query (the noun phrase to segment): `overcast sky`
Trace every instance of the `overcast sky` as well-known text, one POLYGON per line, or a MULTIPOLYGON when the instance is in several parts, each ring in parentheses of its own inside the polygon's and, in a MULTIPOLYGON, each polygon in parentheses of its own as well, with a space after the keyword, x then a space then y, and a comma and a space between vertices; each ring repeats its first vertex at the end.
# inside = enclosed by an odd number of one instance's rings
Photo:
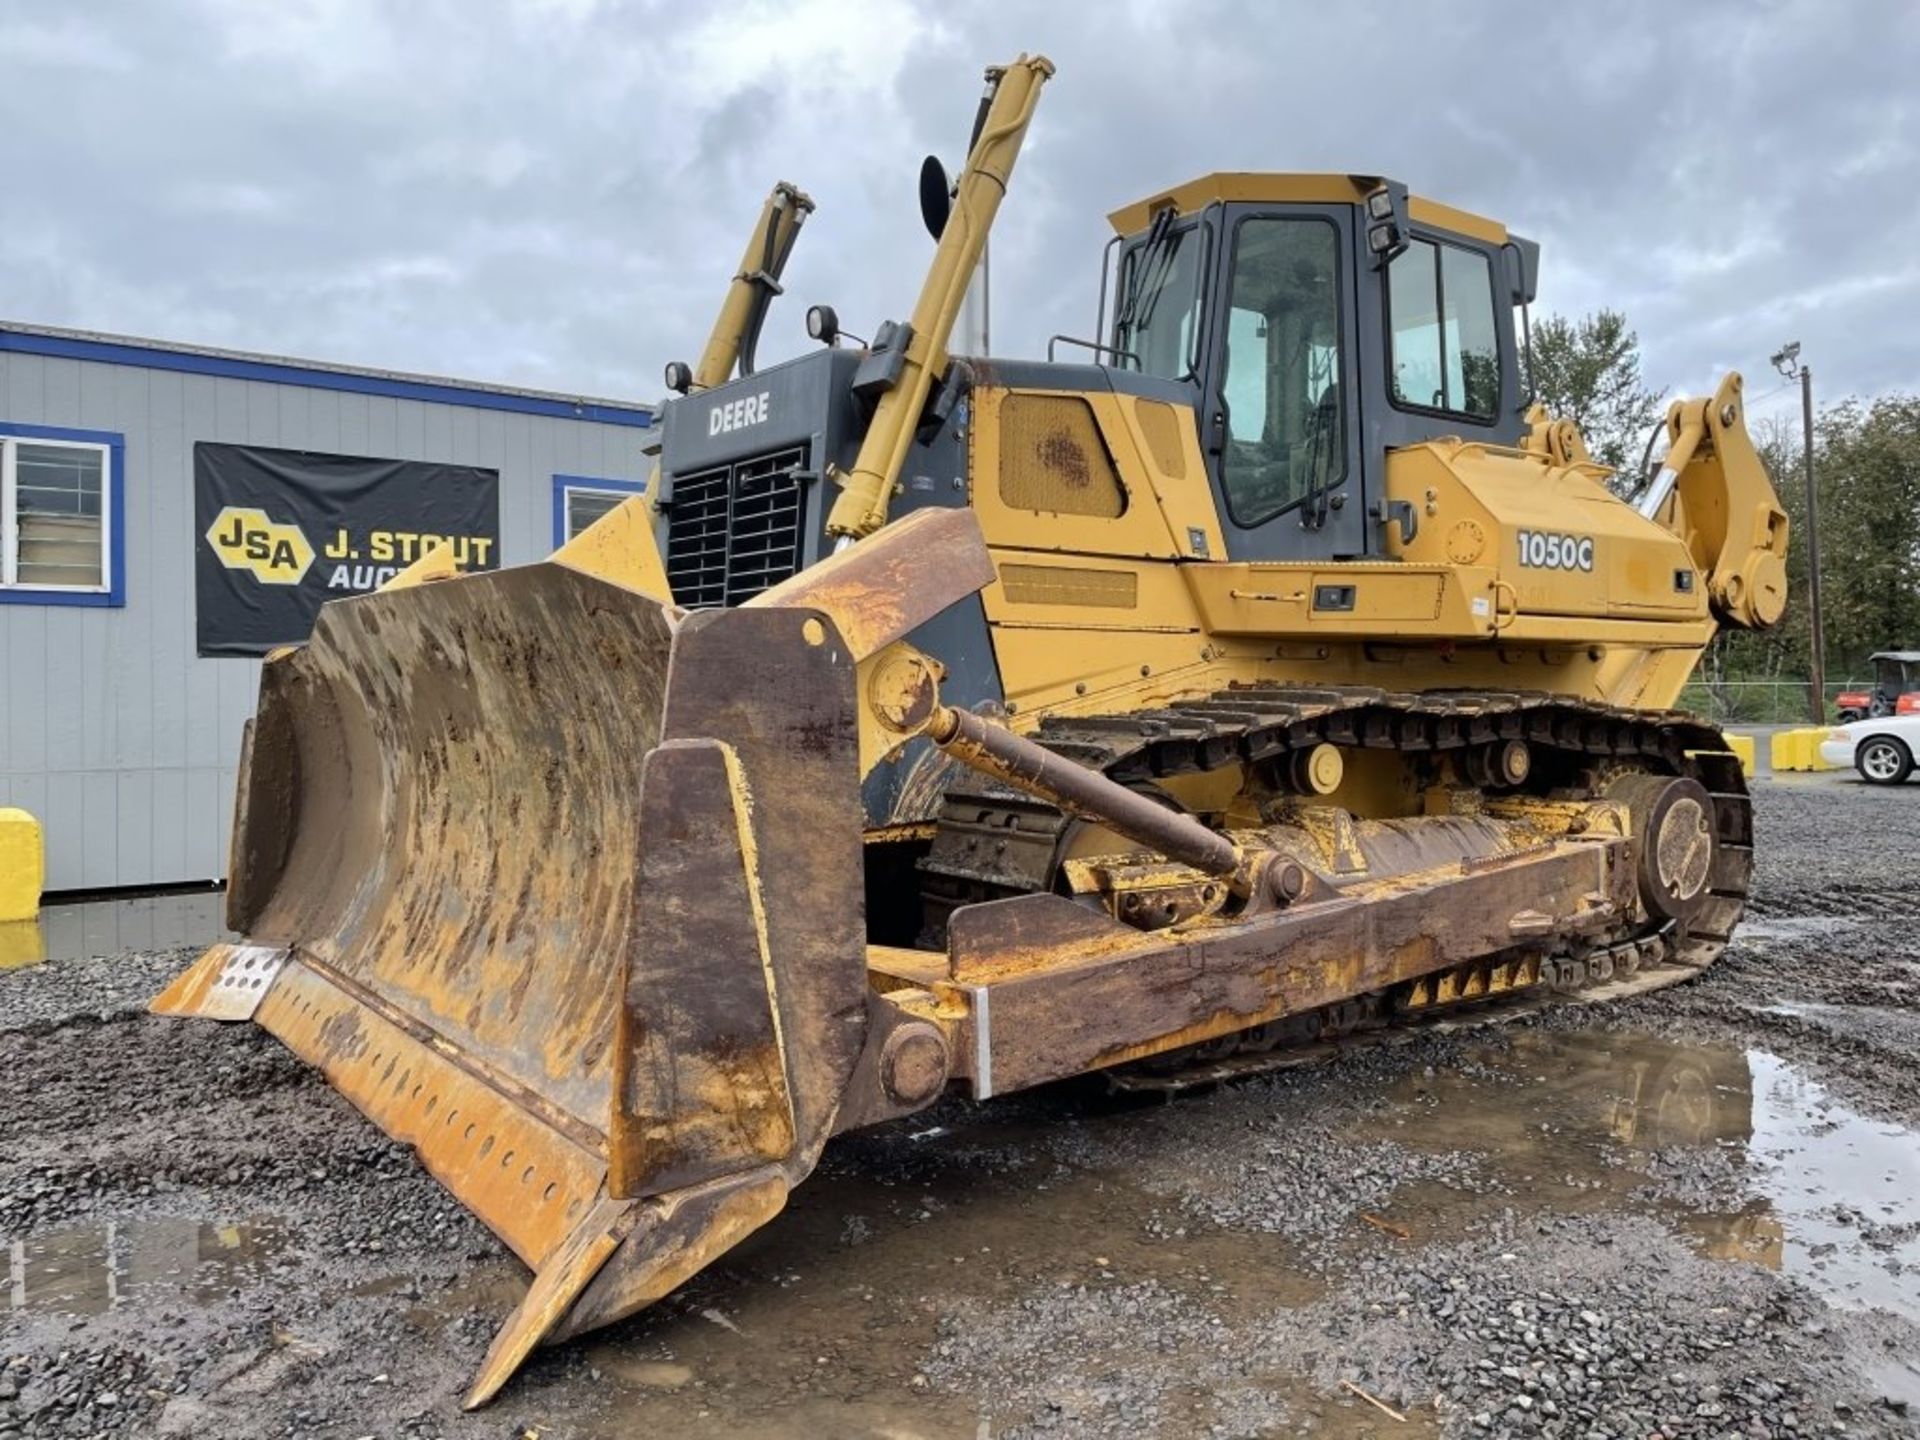
POLYGON ((1543 242, 1542 306, 1564 313, 1622 308, 1641 336, 1653 384, 1693 391, 1735 366, 1771 411, 1789 404, 1766 360, 1783 340, 1801 339, 1823 395, 1920 389, 1920 11, 1911 0, 1646 4, 1130 3, 624 3, 620 0, 0 0, 1 317, 612 396, 656 398, 664 360, 695 355, 759 201, 775 178, 796 181, 818 200, 763 346, 762 362, 800 349, 803 306, 831 300, 852 331, 909 312, 931 244, 918 222, 914 181, 923 152, 959 160, 985 64, 1037 49, 1057 62, 995 236, 995 350, 1038 355, 1050 333, 1089 331, 1107 210, 1208 169, 1363 171, 1402 177, 1415 191, 1494 216, 1543 242))

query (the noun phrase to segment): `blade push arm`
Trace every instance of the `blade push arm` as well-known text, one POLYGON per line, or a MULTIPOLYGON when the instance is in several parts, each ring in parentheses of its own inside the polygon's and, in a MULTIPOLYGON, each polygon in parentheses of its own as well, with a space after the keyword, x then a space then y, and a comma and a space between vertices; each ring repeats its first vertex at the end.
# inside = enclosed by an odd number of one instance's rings
POLYGON ((883 735, 889 748, 923 736, 955 760, 1223 880, 1236 896, 1253 903, 1287 903, 1298 896, 1307 879, 1293 866, 1267 867, 1270 856, 1254 856, 1188 814, 1175 812, 1087 767, 1066 759, 999 724, 940 701, 941 665, 906 642, 904 637, 947 607, 990 584, 997 574, 976 517, 969 509, 930 508, 912 512, 870 542, 843 551, 743 604, 741 608, 804 609, 826 614, 860 670, 858 702, 862 729, 883 735))

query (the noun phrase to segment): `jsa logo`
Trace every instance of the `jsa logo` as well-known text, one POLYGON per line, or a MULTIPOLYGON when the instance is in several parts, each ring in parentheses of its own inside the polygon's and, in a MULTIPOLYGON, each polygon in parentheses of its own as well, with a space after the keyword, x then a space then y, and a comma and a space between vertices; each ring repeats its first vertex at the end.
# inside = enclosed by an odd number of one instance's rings
POLYGON ((761 392, 756 395, 734 400, 714 407, 709 416, 709 436, 715 436, 761 423, 768 419, 770 392, 761 392))
POLYGON ((204 536, 226 568, 250 571, 261 584, 296 585, 304 578, 316 555, 302 531, 294 524, 275 522, 259 509, 229 506, 222 510, 204 536))

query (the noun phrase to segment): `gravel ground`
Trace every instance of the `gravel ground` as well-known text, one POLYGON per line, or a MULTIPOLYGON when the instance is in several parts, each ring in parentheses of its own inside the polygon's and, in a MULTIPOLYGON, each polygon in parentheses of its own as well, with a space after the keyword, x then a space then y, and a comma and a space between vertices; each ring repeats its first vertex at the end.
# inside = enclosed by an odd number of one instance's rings
POLYGON ((467 1417, 456 1398, 525 1274, 416 1164, 260 1031, 147 1018, 139 1007, 191 951, 59 963, 0 976, 0 1248, 9 1256, 10 1306, 0 1312, 0 1436, 675 1436, 1514 1435, 1681 1437, 1920 1434, 1920 898, 1901 847, 1920 795, 1825 779, 1757 785, 1761 854, 1752 922, 1724 961, 1700 981, 1609 1009, 1566 1007, 1488 1029, 1431 1034, 1165 1104, 1069 1085, 976 1108, 962 1103, 836 1143, 783 1217, 647 1315, 538 1357, 493 1408, 467 1417))

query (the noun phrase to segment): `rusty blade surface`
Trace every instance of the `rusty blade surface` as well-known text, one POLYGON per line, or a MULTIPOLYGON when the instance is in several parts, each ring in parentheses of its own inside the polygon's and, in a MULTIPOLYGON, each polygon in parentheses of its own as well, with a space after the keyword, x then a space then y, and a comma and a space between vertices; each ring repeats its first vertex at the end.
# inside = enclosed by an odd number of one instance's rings
POLYGON ((641 762, 660 736, 673 622, 659 602, 563 566, 546 564, 376 594, 326 606, 309 645, 266 666, 241 794, 232 917, 253 945, 297 955, 255 1015, 392 1135, 415 1144, 429 1168, 528 1262, 539 1266, 603 1187, 616 1029, 636 908, 641 762))
MULTIPOLYGON (((743 608, 694 612, 677 632, 662 736, 669 740, 722 740, 736 758, 750 800, 743 855, 751 874, 767 961, 762 980, 772 995, 792 1115, 793 1153, 786 1166, 795 1183, 810 1170, 829 1133, 866 1034, 865 906, 854 657, 829 617, 803 609, 743 608)), ((683 975, 687 988, 714 986, 718 951, 709 936, 694 929, 643 924, 636 929, 636 969, 683 975)), ((628 1051, 644 1063, 653 1031, 644 1002, 662 989, 629 990, 628 1051)), ((741 964, 741 951, 726 950, 727 964, 741 964)))
POLYGON ((646 909, 627 982, 629 1023, 615 1054, 619 1114, 610 1135, 611 1191, 626 1197, 694 1185, 759 1163, 784 1161, 794 1146, 793 1116, 774 998, 760 872, 752 836, 752 797, 734 751, 716 740, 674 740, 649 755, 643 794, 643 881, 646 909))
POLYGON ((542 1340, 605 1323, 655 1300, 770 1218, 817 1160, 867 1033, 855 659, 830 618, 815 610, 771 607, 683 616, 638 593, 559 564, 435 582, 326 607, 309 646, 267 664, 238 800, 231 916, 248 940, 214 948, 154 1002, 158 1012, 256 1020, 306 1059, 387 1134, 413 1145, 430 1171, 537 1271, 527 1296, 500 1332, 469 1398, 482 1404, 542 1340))
POLYGON ((262 1002, 255 1020, 295 1051, 320 1067, 331 1085, 393 1138, 414 1146, 428 1170, 531 1266, 547 1265, 602 1189, 606 1166, 602 1148, 584 1128, 557 1124, 549 1108, 506 1087, 370 996, 359 995, 295 959, 262 1002))
POLYGON ((831 619, 855 661, 863 661, 956 603, 992 583, 997 572, 972 509, 935 506, 911 512, 853 546, 830 555, 743 604, 747 608, 814 610, 831 619))
POLYGON ((559 566, 537 565, 327 606, 310 645, 288 664, 295 753, 295 821, 282 880, 260 902, 247 931, 256 943, 297 944, 311 958, 429 1029, 486 1071, 532 1093, 578 1124, 602 1132, 607 1111, 612 1025, 637 873, 639 765, 658 737, 669 657, 669 623, 659 603, 559 566))
POLYGON ((237 1021, 251 1019, 288 958, 288 951, 272 947, 223 943, 212 946, 200 961, 179 976, 149 1005, 152 1013, 237 1021))

